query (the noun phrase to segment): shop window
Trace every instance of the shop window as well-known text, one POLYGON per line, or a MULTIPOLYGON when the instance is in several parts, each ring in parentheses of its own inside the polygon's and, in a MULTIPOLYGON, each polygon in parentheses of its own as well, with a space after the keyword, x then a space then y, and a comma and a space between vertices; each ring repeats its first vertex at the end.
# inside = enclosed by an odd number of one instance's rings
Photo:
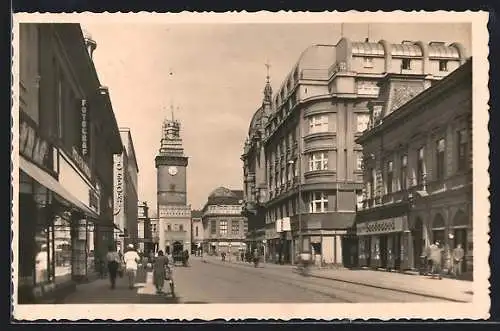
POLYGON ((445 171, 445 139, 439 139, 436 143, 436 179, 438 180, 442 180, 444 179, 445 171))
POLYGON ((50 259, 51 255, 52 255, 50 251, 51 245, 49 245, 49 233, 51 232, 51 228, 44 224, 38 224, 37 229, 35 236, 36 249, 35 254, 35 284, 41 284, 46 283, 53 279, 52 269, 50 265, 50 259))
POLYGON ((400 182, 401 190, 406 190, 407 188, 407 165, 408 159, 407 155, 403 155, 402 157, 401 155, 400 172, 400 182))
POLYGON ((328 196, 326 193, 322 192, 312 192, 310 196, 309 211, 311 213, 316 213, 327 212, 328 210, 328 196))
POLYGON ((322 170, 327 170, 328 168, 328 154, 325 152, 317 152, 315 153, 311 153, 309 156, 309 171, 322 170))
POLYGON ((70 220, 57 216, 56 216, 54 220, 53 234, 55 251, 54 249, 55 257, 55 275, 56 281, 61 278, 67 279, 71 276, 72 270, 72 246, 71 225, 70 220))
POLYGON ((314 254, 319 255, 321 255, 322 254, 321 243, 311 243, 312 249, 314 250, 314 254))
POLYGON ((227 221, 223 220, 222 219, 219 223, 219 231, 221 236, 223 236, 227 235, 228 227, 227 221))
POLYGON ((309 133, 329 132, 328 131, 328 116, 326 115, 316 115, 309 117, 309 133))
POLYGON ((466 155, 467 153, 467 143, 468 145, 467 138, 467 131, 464 129, 457 131, 457 169, 458 171, 462 171, 466 169, 467 161, 466 155))

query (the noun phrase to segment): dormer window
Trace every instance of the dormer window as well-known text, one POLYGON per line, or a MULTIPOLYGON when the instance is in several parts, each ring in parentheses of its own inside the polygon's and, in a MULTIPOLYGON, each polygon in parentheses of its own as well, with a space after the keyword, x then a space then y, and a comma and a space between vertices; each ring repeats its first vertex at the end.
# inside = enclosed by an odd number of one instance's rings
POLYGON ((364 57, 363 60, 363 64, 364 68, 373 68, 374 64, 373 66, 373 58, 371 57, 364 57))
POLYGON ((406 58, 402 59, 401 69, 402 68, 404 70, 411 70, 411 59, 407 58, 406 58))
POLYGON ((439 63, 439 70, 440 72, 444 72, 448 71, 448 65, 447 67, 448 61, 446 60, 440 60, 439 63))

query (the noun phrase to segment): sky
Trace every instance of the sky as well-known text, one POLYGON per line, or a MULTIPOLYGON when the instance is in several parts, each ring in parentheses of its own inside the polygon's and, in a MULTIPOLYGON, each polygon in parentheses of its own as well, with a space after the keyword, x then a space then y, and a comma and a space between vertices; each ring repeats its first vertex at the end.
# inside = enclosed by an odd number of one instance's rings
POLYGON ((251 118, 261 104, 266 77, 266 63, 270 64, 271 85, 276 92, 306 47, 312 44, 337 44, 343 29, 344 36, 352 40, 364 40, 369 34, 370 40, 377 41, 381 39, 396 43, 406 40, 461 42, 471 55, 471 25, 467 23, 461 24, 403 24, 399 23, 385 24, 357 24, 344 24, 342 30, 340 24, 282 23, 217 24, 211 23, 140 24, 111 22, 106 24, 82 24, 82 28, 88 32, 97 43, 97 48, 94 53, 94 63, 102 85, 108 86, 115 114, 119 127, 130 127, 139 168, 138 199, 147 203, 156 210, 156 172, 154 160, 160 146, 162 120, 170 114, 170 104, 174 105, 174 115, 181 123, 181 136, 189 164, 187 173, 188 201, 194 210, 202 208, 212 190, 220 186, 232 189, 243 189, 243 165, 240 159, 251 118))

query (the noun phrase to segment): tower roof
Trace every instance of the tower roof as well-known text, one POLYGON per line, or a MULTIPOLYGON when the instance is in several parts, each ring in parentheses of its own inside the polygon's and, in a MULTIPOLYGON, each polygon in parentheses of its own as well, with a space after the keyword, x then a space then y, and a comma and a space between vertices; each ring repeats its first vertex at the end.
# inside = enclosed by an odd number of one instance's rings
POLYGON ((180 136, 180 122, 174 118, 173 106, 171 106, 171 118, 165 117, 162 126, 162 133, 161 144, 159 152, 160 155, 175 155, 182 156, 184 152, 182 144, 182 140, 180 136))

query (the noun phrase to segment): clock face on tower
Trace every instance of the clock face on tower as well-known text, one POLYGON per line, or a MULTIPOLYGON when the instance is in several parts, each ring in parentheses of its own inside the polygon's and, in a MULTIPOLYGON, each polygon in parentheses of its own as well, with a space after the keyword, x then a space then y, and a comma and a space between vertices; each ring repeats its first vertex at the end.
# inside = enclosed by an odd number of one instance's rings
POLYGON ((176 175, 178 171, 177 167, 173 166, 170 166, 168 169, 169 174, 173 176, 175 176, 176 175))

